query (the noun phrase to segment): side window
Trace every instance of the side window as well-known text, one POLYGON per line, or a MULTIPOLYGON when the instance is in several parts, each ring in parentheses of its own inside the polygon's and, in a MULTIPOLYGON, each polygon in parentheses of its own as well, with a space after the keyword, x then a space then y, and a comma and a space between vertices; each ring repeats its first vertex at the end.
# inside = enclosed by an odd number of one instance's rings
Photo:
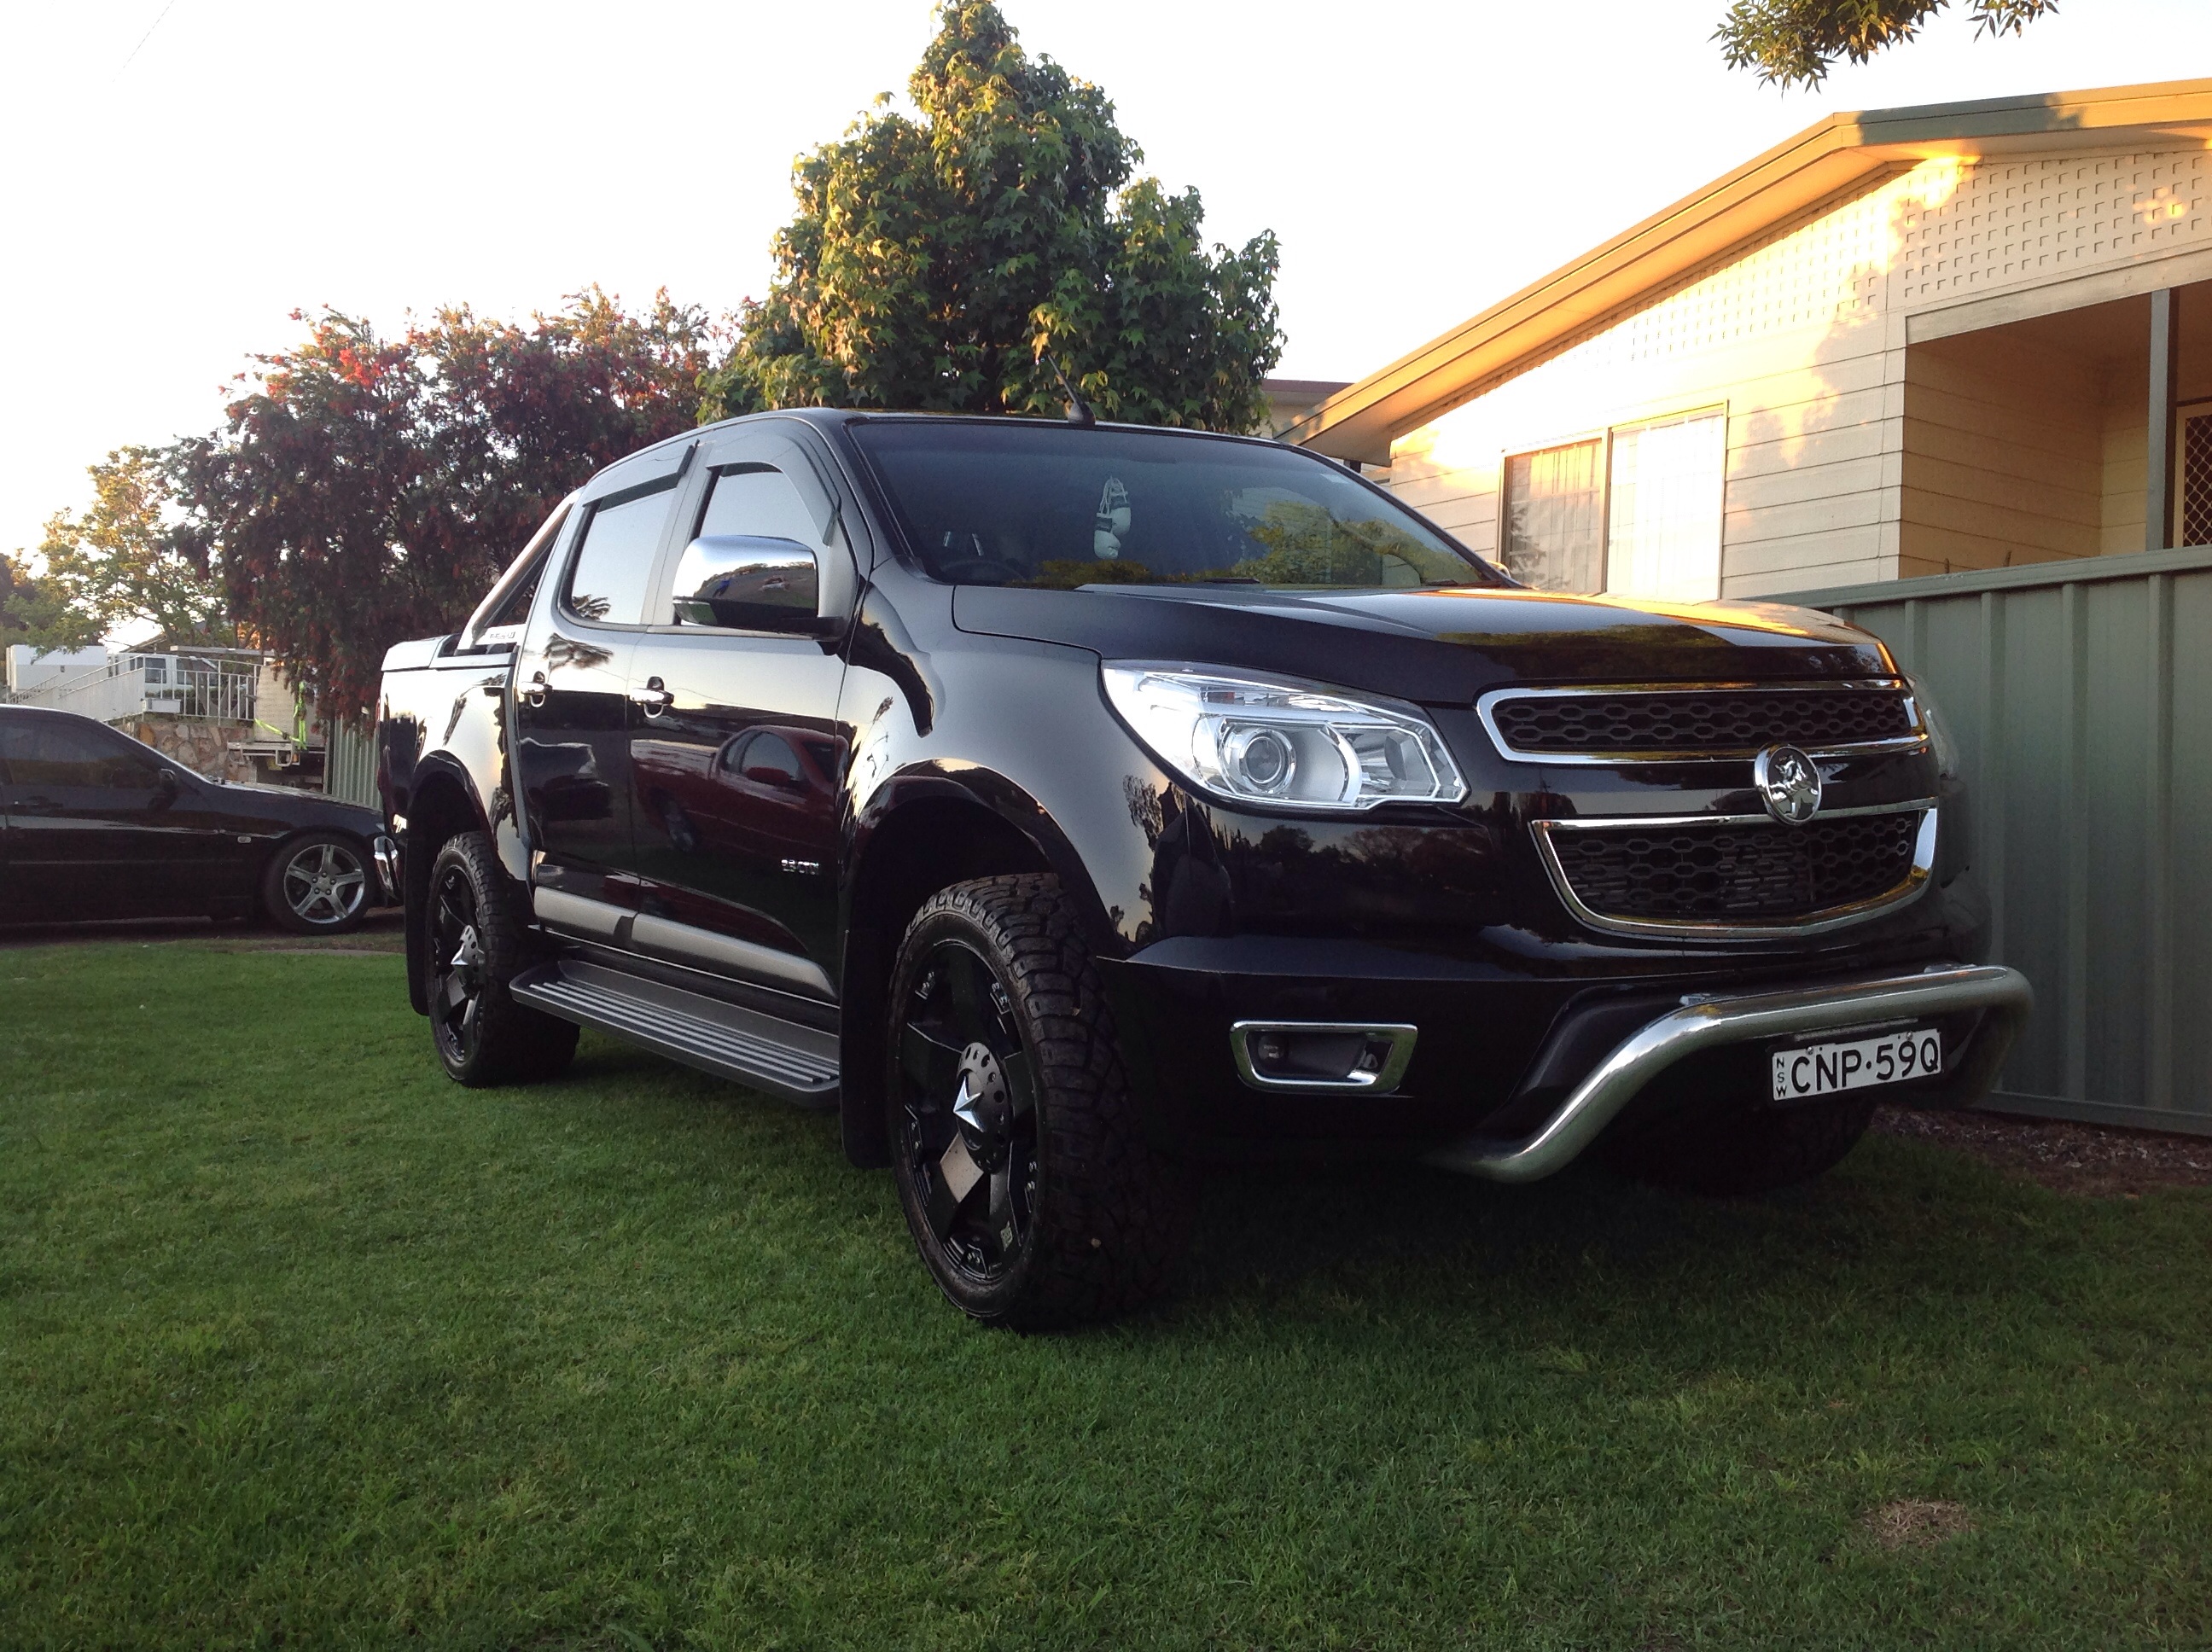
POLYGON ((794 484, 781 471, 756 464, 718 471, 714 476, 697 531, 698 536, 737 535, 781 538, 818 550, 823 530, 794 484))
MULTIPOLYGON (((513 646, 520 641, 540 585, 560 536, 568 513, 558 510, 532 538, 539 549, 494 609, 483 618, 475 635, 474 647, 479 649, 513 646)), ((502 575, 502 582, 514 575, 502 575)))
POLYGON ((543 554, 505 600, 490 615, 476 637, 476 647, 482 648, 511 646, 520 640, 548 558, 543 554))
POLYGON ((155 786, 162 766, 149 754, 143 755, 136 751, 116 751, 105 755, 100 763, 100 779, 94 783, 103 788, 129 791, 149 791, 155 786))
POLYGON ((10 720, 0 728, 0 764, 4 764, 13 786, 32 788, 128 790, 150 789, 161 765, 150 755, 126 748, 119 737, 105 737, 101 732, 76 726, 62 720, 40 717, 10 720))
POLYGON ((615 504, 592 507, 562 594, 562 605, 576 617, 608 623, 635 624, 641 623, 655 556, 674 496, 673 487, 663 487, 648 495, 615 504))
POLYGON ((823 774, 834 782, 837 779, 841 762, 839 749, 833 742, 818 738, 801 739, 800 744, 823 774))
POLYGON ((745 743, 736 757, 741 774, 747 780, 761 783, 797 787, 801 782, 803 772, 797 754, 781 736, 763 730, 745 743))

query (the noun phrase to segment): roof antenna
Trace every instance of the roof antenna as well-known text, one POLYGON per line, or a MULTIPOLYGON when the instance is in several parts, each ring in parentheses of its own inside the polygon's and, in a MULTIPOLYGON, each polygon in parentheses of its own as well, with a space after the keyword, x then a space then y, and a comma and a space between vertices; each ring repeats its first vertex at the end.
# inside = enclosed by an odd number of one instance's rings
POLYGON ((1094 411, 1049 351, 1040 350, 1040 358, 1053 369, 1066 395, 1067 401, 1066 420, 1070 424, 1081 428, 1094 427, 1097 422, 1094 411))

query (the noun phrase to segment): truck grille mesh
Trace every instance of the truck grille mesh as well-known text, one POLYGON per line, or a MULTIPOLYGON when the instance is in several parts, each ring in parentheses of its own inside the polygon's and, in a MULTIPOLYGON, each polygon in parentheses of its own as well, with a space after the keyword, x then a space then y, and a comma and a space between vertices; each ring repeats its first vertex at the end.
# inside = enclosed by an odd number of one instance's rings
POLYGON ((1801 920, 1834 908, 1877 899, 1902 887, 1911 872, 1921 811, 1810 822, 1802 828, 1763 823, 1553 831, 1549 837, 1565 879, 1582 904, 1602 917, 1682 923, 1801 920))
POLYGON ((1500 700, 1491 713, 1506 747, 1522 753, 1598 756, 1636 752, 1753 752, 1778 741, 1814 750, 1906 737, 1916 732, 1904 693, 1897 689, 1732 689, 1528 696, 1500 700))

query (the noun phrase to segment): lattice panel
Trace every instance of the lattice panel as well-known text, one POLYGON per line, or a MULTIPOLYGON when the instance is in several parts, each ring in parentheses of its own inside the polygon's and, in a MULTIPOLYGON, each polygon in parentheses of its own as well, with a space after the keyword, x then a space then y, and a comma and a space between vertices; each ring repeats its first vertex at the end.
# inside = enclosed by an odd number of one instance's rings
POLYGON ((1750 251, 1727 266, 1610 329, 1612 352, 1622 361, 1650 360, 1711 349, 1774 332, 1845 323, 1879 311, 1886 214, 1879 193, 1851 203, 1750 251))
POLYGON ((2100 155, 1980 164, 1929 162, 1916 170, 1899 193, 1895 303, 1909 306, 2138 258, 2207 238, 2208 172, 2205 151, 2177 149, 2133 155, 2100 155))
POLYGON ((1557 352, 1590 367, 1619 366, 1689 355, 1782 331, 1846 324, 1880 313, 1893 209, 1887 189, 1853 201, 1753 247, 1725 266, 1583 342, 1557 352))
POLYGON ((1884 311, 2121 263, 2196 242, 2212 243, 2212 177, 2203 149, 2175 150, 1978 163, 1945 159, 1924 161, 1908 174, 1757 246, 1720 269, 1554 355, 1599 368, 1697 353, 1777 332, 1869 319, 1884 311))
POLYGON ((2180 545, 2185 546, 2212 545, 2212 408, 2185 417, 2181 428, 2182 438, 2180 545))

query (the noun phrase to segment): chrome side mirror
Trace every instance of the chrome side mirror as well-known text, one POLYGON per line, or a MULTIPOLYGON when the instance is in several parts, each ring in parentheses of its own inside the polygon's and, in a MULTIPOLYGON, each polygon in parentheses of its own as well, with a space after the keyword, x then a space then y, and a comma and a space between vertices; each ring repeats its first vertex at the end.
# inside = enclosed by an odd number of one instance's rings
POLYGON ((769 537, 730 535, 697 537, 686 547, 679 562, 674 586, 673 615, 676 623, 744 629, 815 635, 823 630, 819 611, 821 579, 818 551, 793 540, 769 537))

